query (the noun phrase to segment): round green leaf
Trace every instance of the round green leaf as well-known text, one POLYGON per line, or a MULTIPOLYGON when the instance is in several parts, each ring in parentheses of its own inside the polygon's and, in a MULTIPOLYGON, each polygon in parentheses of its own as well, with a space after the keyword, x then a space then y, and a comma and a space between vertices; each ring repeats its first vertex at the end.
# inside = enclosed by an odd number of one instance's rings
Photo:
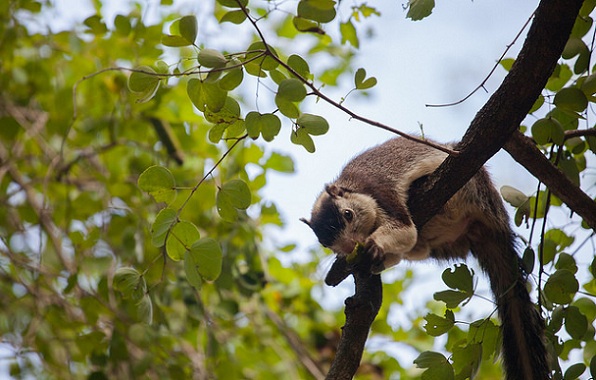
POLYGON ((586 369, 586 365, 582 363, 577 363, 570 366, 569 367, 565 372, 564 376, 563 377, 564 380, 574 380, 579 379, 586 369))
POLYGON ((329 129, 329 125, 327 121, 323 117, 306 113, 302 113, 296 120, 296 124, 305 130, 308 134, 313 135, 322 135, 326 133, 329 129))
POLYGON ((582 112, 586 109, 588 102, 585 94, 580 89, 573 87, 567 87, 559 90, 555 96, 554 100, 554 104, 558 107, 562 109, 577 112, 582 112))
POLYGON ((285 116, 289 118, 298 118, 300 114, 298 107, 291 101, 283 97, 278 95, 275 96, 275 101, 276 105, 281 113, 285 116))
POLYGON ((236 11, 231 11, 226 13, 221 17, 220 22, 221 23, 226 22, 230 22, 234 24, 240 24, 244 22, 246 20, 247 16, 245 12, 241 10, 234 10, 236 11))
POLYGON ((217 0, 217 2, 223 6, 231 8, 235 8, 246 7, 248 3, 248 0, 217 0))
POLYGON ((557 119, 550 117, 537 120, 533 125, 531 129, 532 135, 535 141, 540 145, 544 145, 553 142, 557 144, 562 144, 564 140, 564 132, 563 128, 557 119))
POLYGON ((442 274, 442 279, 446 285, 453 289, 458 289, 469 293, 473 293, 473 272, 464 264, 459 264, 454 266, 454 270, 452 272, 451 268, 447 268, 442 274))
POLYGON ((291 79, 286 79, 281 82, 278 87, 277 96, 282 97, 287 100, 294 102, 298 102, 303 100, 306 97, 307 93, 306 89, 303 84, 300 80, 293 78, 289 78, 291 79))
POLYGON ((311 77, 310 69, 308 64, 303 58, 298 55, 294 54, 289 57, 287 61, 288 66, 290 66, 297 74, 306 79, 311 77))
POLYGON ((220 276, 222 265, 222 251, 217 241, 209 238, 203 238, 192 245, 188 255, 190 261, 189 266, 191 270, 196 270, 203 280, 210 281, 216 280, 220 276))
POLYGON ((335 7, 335 1, 331 0, 301 0, 298 4, 297 11, 297 15, 300 17, 322 23, 327 23, 331 21, 335 18, 336 14, 335 7))
POLYGON ((147 101, 153 97, 159 87, 160 79, 154 69, 148 66, 138 66, 131 74, 128 79, 128 86, 131 92, 135 93, 140 96, 138 102, 143 102, 147 101))
POLYGON ((192 43, 187 40, 183 37, 179 35, 174 35, 164 34, 161 38, 161 42, 164 46, 173 47, 182 47, 191 45, 192 43))
POLYGON ((205 103, 205 97, 203 89, 203 82, 196 78, 193 78, 188 81, 187 86, 187 94, 195 107, 201 112, 205 112, 206 108, 205 103))
POLYGON ((590 96, 588 95, 592 95, 596 93, 596 74, 592 74, 588 76, 587 76, 582 83, 581 88, 585 95, 590 96))
POLYGON ((217 83, 210 83, 204 82, 202 88, 203 98, 208 109, 213 112, 219 112, 225 106, 227 98, 227 91, 221 89, 217 83))
POLYGON ((309 153, 315 153, 315 146, 311 136, 302 128, 300 128, 291 134, 290 138, 291 142, 298 145, 302 145, 309 153))
POLYGON ((200 234, 197 228, 193 223, 186 221, 181 221, 175 225, 171 230, 166 243, 166 251, 168 255, 172 260, 177 261, 181 260, 184 256, 185 252, 190 250, 191 245, 196 241, 200 239, 200 234))
MULTIPOLYGON (((279 66, 279 62, 270 55, 272 55, 277 57, 277 53, 273 47, 265 45, 261 40, 250 45, 247 50, 248 52, 245 58, 246 61, 252 61, 252 63, 257 65, 259 69, 270 71, 275 69, 279 66)), ((248 66, 247 69, 248 72, 248 66)))
POLYGON ((566 311, 565 326, 566 330, 572 338, 576 339, 581 340, 588 328, 588 321, 586 317, 580 311, 578 307, 574 306, 569 306, 566 311))
POLYGON ((414 365, 415 363, 418 368, 428 368, 446 363, 448 363, 447 358, 443 354, 436 352, 429 351, 425 351, 420 354, 414 361, 414 365))
POLYGON ((427 322, 424 327, 427 333, 431 336, 436 337, 442 335, 447 332, 453 327, 455 322, 453 313, 451 311, 447 310, 444 318, 432 313, 427 314, 424 318, 427 322))
POLYGON ((187 280, 193 287, 197 289, 197 290, 201 288, 203 282, 200 274, 198 270, 198 267, 193 257, 189 251, 184 252, 184 268, 187 280))
POLYGON ((261 133, 265 141, 269 142, 273 140, 279 133, 281 129, 281 121, 278 116, 269 113, 263 115, 260 119, 261 128, 261 133))
POLYGON ((134 268, 126 267, 118 268, 115 273, 112 284, 114 289, 120 292, 124 298, 130 298, 134 300, 139 300, 145 295, 146 289, 146 283, 143 276, 134 268))
POLYGON ((242 82, 244 74, 243 70, 240 68, 230 69, 220 80, 219 83, 220 88, 226 91, 230 91, 234 89, 239 86, 242 82))
POLYGON ((528 201, 529 197, 522 192, 517 189, 510 186, 505 185, 500 188, 500 192, 504 200, 506 201, 514 207, 521 207, 524 203, 528 201))
POLYGON ((175 180, 171 172, 167 168, 160 166, 151 166, 144 171, 139 177, 138 181, 138 185, 140 189, 150 194, 154 198, 156 202, 164 202, 169 204, 175 199, 176 193, 175 189, 176 185, 175 180))
POLYGON ((180 35, 185 39, 192 44, 196 39, 198 31, 197 21, 195 16, 191 15, 182 17, 179 21, 179 27, 180 35))
POLYGON ((249 207, 251 203, 251 195, 250 190, 247 184, 243 181, 238 179, 234 179, 225 183, 220 189, 218 195, 220 197, 225 197, 230 199, 232 205, 236 208, 241 209, 245 209, 249 207))
POLYGON ((165 244, 165 240, 168 232, 177 222, 177 215, 176 211, 170 208, 163 208, 158 214, 151 228, 152 244, 157 247, 161 247, 165 244))
POLYGON ((200 50, 197 56, 197 59, 200 65, 209 68, 221 68, 225 67, 228 61, 224 55, 218 51, 213 49, 206 49, 208 48, 200 50))
POLYGON ((544 287, 544 292, 547 298, 551 301, 558 304, 567 304, 571 302, 575 293, 579 290, 579 285, 573 273, 568 270, 563 269, 559 269, 549 277, 544 287))

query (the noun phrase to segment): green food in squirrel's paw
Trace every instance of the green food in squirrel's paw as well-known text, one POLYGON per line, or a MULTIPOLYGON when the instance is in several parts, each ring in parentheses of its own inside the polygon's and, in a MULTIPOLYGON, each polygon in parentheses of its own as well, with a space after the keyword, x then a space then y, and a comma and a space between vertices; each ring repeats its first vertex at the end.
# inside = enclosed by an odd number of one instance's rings
POLYGON ((364 245, 358 242, 357 242, 352 252, 346 257, 346 261, 349 263, 353 263, 356 259, 360 251, 364 249, 364 245))

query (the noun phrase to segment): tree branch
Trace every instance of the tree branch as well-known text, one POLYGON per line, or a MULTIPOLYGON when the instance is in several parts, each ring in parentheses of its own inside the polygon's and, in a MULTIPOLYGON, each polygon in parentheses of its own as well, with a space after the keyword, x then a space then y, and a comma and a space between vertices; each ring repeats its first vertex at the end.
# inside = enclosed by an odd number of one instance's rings
POLYGON ((582 217, 587 224, 596 231, 596 203, 568 178, 565 174, 549 161, 535 145, 531 139, 525 136, 517 130, 506 143, 504 148, 514 159, 528 170, 533 175, 538 178, 548 187, 550 191, 560 199, 575 212, 582 217))

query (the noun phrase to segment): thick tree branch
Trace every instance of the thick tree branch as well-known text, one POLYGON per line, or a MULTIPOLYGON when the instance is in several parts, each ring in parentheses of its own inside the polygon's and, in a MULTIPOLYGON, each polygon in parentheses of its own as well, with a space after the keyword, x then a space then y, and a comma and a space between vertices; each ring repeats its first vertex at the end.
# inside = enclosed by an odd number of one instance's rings
MULTIPOLYGON (((553 71, 565 45, 583 0, 542 0, 536 11, 534 20, 518 57, 513 66, 501 85, 475 117, 458 147, 460 155, 448 157, 442 165, 431 175, 424 180, 418 182, 415 188, 411 189, 408 205, 415 224, 420 228, 475 174, 486 161, 502 148, 516 130, 541 92, 553 71)), ((351 308, 353 300, 362 300, 361 307, 366 305, 367 295, 362 293, 365 289, 371 289, 379 280, 377 276, 363 277, 362 270, 355 270, 354 276, 357 284, 356 293, 352 301, 346 308, 346 322, 332 369, 354 363, 350 368, 359 364, 364 343, 360 338, 363 331, 368 332, 373 320, 367 314, 368 325, 354 325, 347 322, 359 319, 360 308, 351 308)), ((331 269, 327 279, 332 278, 334 282, 340 282, 348 271, 346 261, 339 258, 331 269)), ((328 379, 338 379, 351 378, 355 372, 354 368, 350 376, 333 372, 328 373, 328 379)))
POLYGON ((583 217, 584 221, 593 229, 596 230, 596 203, 577 186, 561 171, 547 159, 537 147, 531 139, 525 136, 517 130, 506 143, 504 149, 518 162, 537 178, 539 178, 549 189, 554 194, 566 204, 575 212, 583 217))

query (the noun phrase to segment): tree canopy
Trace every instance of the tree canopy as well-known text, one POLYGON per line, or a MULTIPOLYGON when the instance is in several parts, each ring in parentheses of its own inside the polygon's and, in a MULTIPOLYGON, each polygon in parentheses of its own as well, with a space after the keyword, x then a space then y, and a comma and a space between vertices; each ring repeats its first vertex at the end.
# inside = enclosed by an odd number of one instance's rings
MULTIPOLYGON (((478 297, 478 275, 465 263, 450 264, 441 276, 446 288, 436 292, 425 310, 413 311, 408 325, 388 322, 402 290, 417 279, 410 269, 403 278, 371 284, 357 280, 357 294, 377 298, 379 310, 347 309, 348 324, 342 311, 331 310, 313 297, 326 285, 314 273, 326 253, 319 249, 308 252, 308 259, 290 263, 281 256, 298 248, 292 242, 267 239, 271 226, 285 226, 276 204, 263 195, 270 173, 294 173, 294 158, 274 144, 283 138, 315 155, 317 138, 332 128, 319 104, 324 103, 354 119, 429 144, 426 140, 364 116, 344 102, 347 97, 372 92, 380 80, 354 64, 365 32, 361 26, 366 19, 383 17, 373 2, 221 0, 201 3, 201 13, 187 14, 172 0, 160 0, 159 5, 130 0, 114 18, 105 18, 108 1, 94 0, 82 22, 56 23, 54 2, 46 0, 18 0, 0 3, 0 330, 0 374, 18 378, 76 379, 149 378, 193 378, 200 379, 325 378, 341 344, 362 348, 367 337, 370 343, 362 356, 350 357, 359 378, 465 379, 481 372, 482 379, 501 378, 498 362, 499 323, 493 313, 476 314, 467 304, 478 297), (376 342, 399 342, 417 353, 413 363, 406 362, 376 342), (337 100, 325 91, 349 76, 353 87, 337 100), (350 328, 350 317, 372 316, 361 330, 350 328)), ((417 225, 421 225, 501 147, 536 177, 536 191, 530 195, 508 186, 500 189, 505 200, 515 208, 514 224, 529 226, 520 244, 525 268, 532 273, 532 293, 546 321, 554 379, 596 378, 596 272, 594 178, 596 76, 592 59, 595 30, 592 17, 596 1, 542 1, 534 15, 519 57, 502 56, 495 68, 509 73, 471 124, 460 146, 439 170, 415 188, 409 205, 417 225)), ((416 22, 432 15, 434 0, 404 1, 404 16, 416 22)), ((342 277, 340 259, 329 272, 342 277)))

